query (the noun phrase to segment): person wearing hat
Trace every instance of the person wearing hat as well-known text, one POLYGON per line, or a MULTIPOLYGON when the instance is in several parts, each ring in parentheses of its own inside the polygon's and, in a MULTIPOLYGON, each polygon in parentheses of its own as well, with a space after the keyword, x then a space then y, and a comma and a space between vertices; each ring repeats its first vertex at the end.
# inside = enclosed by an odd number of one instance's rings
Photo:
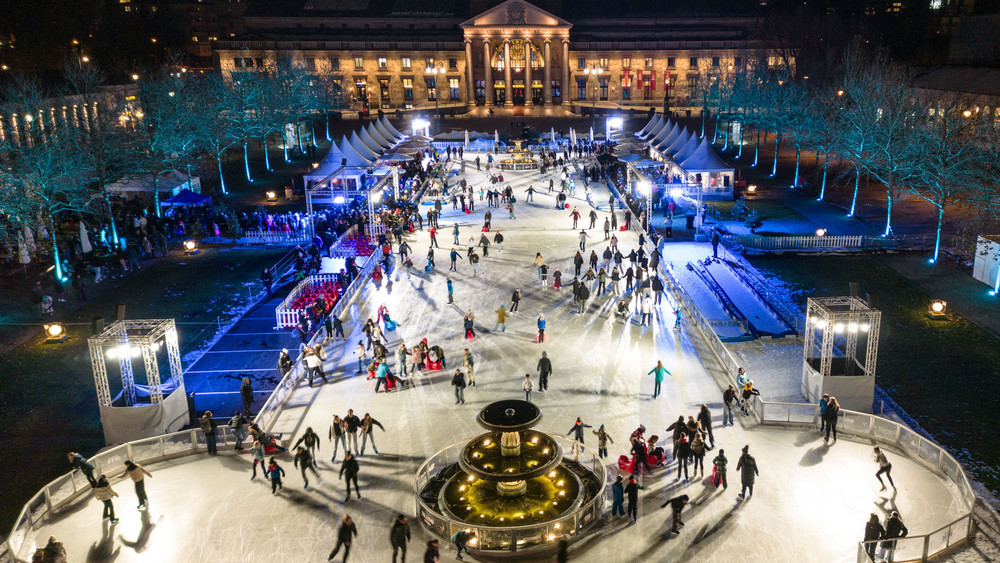
POLYGON ((293 366, 293 363, 290 357, 289 352, 287 348, 283 348, 279 356, 278 363, 278 368, 281 379, 289 372, 290 372, 293 366))
POLYGON ((607 445, 608 441, 614 443, 605 429, 604 424, 601 424, 598 429, 592 432, 598 437, 598 449, 599 457, 603 458, 607 457, 607 445))
POLYGON ((619 474, 612 486, 612 490, 613 502, 611 512, 613 517, 614 516, 621 515, 626 515, 624 504, 624 493, 623 476, 619 474))
POLYGON ((402 554, 401 561, 405 563, 407 546, 411 538, 410 529, 405 514, 399 514, 396 518, 390 530, 390 541, 393 553, 393 563, 396 563, 397 551, 401 550, 402 554))
POLYGON ((627 513, 630 518, 632 523, 636 523, 637 517, 638 491, 639 487, 635 475, 629 477, 628 484, 624 487, 624 491, 627 495, 628 503, 627 513))
POLYGON ((824 393, 819 403, 819 416, 821 424, 820 431, 822 434, 825 430, 826 422, 824 417, 827 407, 829 403, 829 397, 828 393, 824 393))
POLYGON ((496 332, 499 327, 503 333, 506 331, 506 325, 505 327, 507 312, 505 305, 500 305, 499 309, 495 310, 495 312, 497 315, 497 321, 493 328, 493 332, 496 332))
POLYGON ((741 472, 741 476, 742 492, 737 496, 742 500, 746 498, 747 489, 749 489, 749 496, 752 496, 755 478, 759 473, 754 457, 749 454, 749 445, 745 445, 742 449, 742 454, 738 462, 736 469, 741 472))

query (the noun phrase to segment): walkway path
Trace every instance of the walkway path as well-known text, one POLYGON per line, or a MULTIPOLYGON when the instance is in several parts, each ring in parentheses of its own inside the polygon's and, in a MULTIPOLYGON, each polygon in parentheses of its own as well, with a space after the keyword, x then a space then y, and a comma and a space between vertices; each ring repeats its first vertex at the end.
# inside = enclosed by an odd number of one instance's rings
MULTIPOLYGON (((711 356, 698 356, 702 345, 685 332, 670 331, 658 318, 652 327, 619 324, 607 313, 611 298, 593 298, 584 315, 575 314, 568 291, 541 287, 530 261, 540 251, 552 266, 569 273, 578 238, 566 211, 555 211, 551 195, 539 194, 532 205, 523 203, 523 189, 538 175, 506 173, 519 197, 515 221, 494 208, 493 226, 506 236, 502 255, 492 246, 482 274, 474 277, 466 260, 450 275, 455 284, 455 305, 446 304, 447 243, 437 253, 437 271, 396 274, 392 284, 366 287, 350 314, 351 339, 330 347, 334 383, 298 389, 274 429, 295 440, 310 426, 325 438, 332 414, 370 412, 388 431, 375 431, 381 456, 368 450, 361 459, 362 498, 344 503, 342 483, 337 479, 342 452, 332 464, 329 442, 322 442, 319 480, 305 490, 289 456, 278 456, 287 473, 284 489, 274 496, 260 477, 251 481, 249 456, 225 452, 215 458, 199 455, 153 465, 148 512, 133 513, 131 487, 118 482, 120 523, 113 529, 100 525, 100 503, 81 499, 36 532, 40 544, 52 534, 68 545, 70 561, 324 561, 332 546, 336 527, 345 512, 359 525, 352 561, 388 560, 388 527, 396 513, 414 514, 413 479, 418 466, 432 453, 480 433, 474 419, 479 408, 498 398, 519 398, 524 373, 533 373, 540 352, 547 351, 555 366, 550 391, 533 396, 545 415, 540 430, 565 434, 577 416, 595 426, 605 424, 614 441, 609 462, 627 450, 627 436, 640 422, 659 436, 678 415, 693 415, 703 402, 714 410, 716 441, 729 455, 731 489, 718 492, 700 480, 676 482, 673 465, 646 478, 636 527, 619 520, 602 523, 602 535, 591 536, 572 548, 570 557, 582 561, 661 561, 683 559, 747 561, 852 560, 868 514, 894 508, 902 512, 912 533, 922 533, 956 517, 963 509, 950 487, 916 463, 890 452, 899 494, 879 493, 869 445, 843 440, 826 448, 815 431, 787 430, 719 426, 721 397, 711 356), (449 370, 414 377, 414 387, 387 394, 372 394, 373 383, 354 374, 357 324, 385 302, 400 326, 390 337, 389 350, 424 339, 443 347, 450 367, 459 365, 462 348, 469 347, 475 356, 477 386, 466 390, 466 405, 455 405, 449 370), (748 442, 762 470, 755 496, 744 504, 736 499, 738 476, 734 469, 740 448, 748 442), (696 501, 684 515, 688 525, 677 539, 665 539, 667 512, 656 510, 663 501, 683 491, 696 501), (496 310, 518 286, 525 296, 503 334, 491 333, 496 310), (652 375, 644 375, 661 359, 671 372, 660 399, 651 400, 652 375), (479 336, 473 343, 462 340, 462 314, 469 309, 476 314, 479 336), (546 344, 533 343, 536 316, 543 312, 548 320, 546 344)), ((449 227, 455 219, 470 225, 461 229, 460 242, 479 232, 482 207, 471 217, 444 207, 441 242, 451 242, 449 227)), ((429 535, 413 520, 411 559, 418 558, 429 535)), ((412 236, 416 265, 423 267, 428 241, 426 232, 412 236)), ((618 233, 626 249, 637 244, 634 233, 618 233)), ((478 186, 484 178, 469 167, 468 179, 478 186)), ((451 560, 453 551, 443 544, 443 560, 451 560)))

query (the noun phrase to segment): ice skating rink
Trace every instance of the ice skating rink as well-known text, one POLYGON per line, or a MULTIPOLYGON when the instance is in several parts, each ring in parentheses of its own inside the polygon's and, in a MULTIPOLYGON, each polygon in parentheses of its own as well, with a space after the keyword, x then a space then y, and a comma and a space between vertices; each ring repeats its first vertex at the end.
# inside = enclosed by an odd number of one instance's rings
MULTIPOLYGON (((419 561, 429 536, 415 520, 413 485, 417 467, 435 451, 482 432, 474 420, 481 407, 500 398, 523 398, 521 385, 525 372, 537 383, 535 365, 545 350, 554 366, 549 392, 533 394, 544 415, 539 430, 565 435, 578 416, 595 428, 604 423, 612 438, 607 462, 617 472, 616 457, 628 450, 628 436, 640 423, 670 445, 665 428, 680 415, 695 415, 703 402, 712 409, 717 449, 706 454, 706 477, 718 448, 724 448, 729 460, 729 489, 716 489, 700 478, 678 483, 674 464, 645 476, 637 525, 607 516, 571 547, 570 560, 604 563, 650 561, 853 562, 868 514, 899 510, 912 535, 929 532, 966 511, 956 492, 942 479, 893 450, 887 450, 898 491, 880 491, 870 445, 844 438, 828 448, 817 431, 743 427, 749 419, 737 415, 737 426, 721 428, 721 392, 686 331, 672 331, 673 317, 665 302, 653 326, 623 325, 611 315, 612 297, 591 297, 586 313, 578 316, 569 289, 541 288, 532 261, 537 251, 571 283, 579 230, 571 230, 570 210, 555 210, 553 194, 536 193, 533 203, 525 203, 527 185, 548 188, 536 172, 504 172, 517 197, 514 220, 503 209, 493 208, 493 228, 506 236, 502 254, 491 244, 482 274, 474 277, 468 260, 460 260, 457 273, 448 271, 452 223, 459 221, 462 256, 469 236, 480 237, 485 200, 469 216, 444 205, 434 272, 423 272, 429 239, 425 230, 410 237, 416 267, 412 276, 397 269, 391 284, 369 285, 345 322, 350 342, 331 344, 326 368, 333 382, 297 390, 275 428, 289 446, 311 427, 324 438, 319 454, 321 479, 306 490, 289 454, 277 456, 286 473, 283 490, 274 495, 261 475, 251 481, 251 457, 221 448, 217 458, 200 454, 150 466, 148 511, 138 512, 131 481, 115 481, 117 526, 101 521, 101 503, 89 497, 78 500, 36 529, 33 540, 41 546, 53 535, 65 544, 70 562, 326 562, 343 514, 350 514, 359 528, 349 561, 390 561, 389 528, 396 514, 408 514, 413 534, 408 558, 419 561), (445 349, 449 369, 412 378, 413 385, 388 394, 373 394, 373 382, 355 374, 354 348, 361 337, 360 325, 384 303, 400 326, 389 334, 389 352, 424 339, 445 349), (344 502, 343 482, 337 479, 343 452, 331 463, 331 443, 325 441, 333 413, 343 416, 350 407, 360 416, 370 412, 387 430, 375 430, 379 456, 369 448, 360 459, 362 498, 344 502), (467 346, 476 358, 476 386, 465 390, 466 405, 456 405, 450 378, 467 346), (738 501, 740 476, 735 469, 743 445, 749 444, 760 470, 752 499, 738 501), (670 511, 658 508, 667 499, 684 492, 692 498, 680 536, 668 537, 670 511), (496 310, 518 286, 524 295, 518 312, 509 317, 506 333, 492 333, 496 310), (652 401, 653 375, 647 375, 659 359, 671 371, 660 398, 652 401), (469 309, 475 314, 478 336, 472 343, 463 340, 462 317, 469 309), (538 313, 546 316, 548 342, 534 343, 538 313), (448 305, 445 283, 449 274, 455 286, 455 305, 448 305)), ((604 251, 602 225, 608 209, 608 192, 595 186, 593 199, 600 204, 597 228, 590 230, 586 254, 604 251)), ((569 203, 582 211, 581 227, 589 225, 581 181, 569 203)), ((618 232, 624 254, 637 245, 636 234, 618 232)), ((488 184, 471 163, 465 176, 474 187, 488 184)), ((442 561, 454 560, 454 547, 442 541, 442 561)), ((596 448, 596 437, 588 433, 586 444, 596 448)), ((510 561, 533 560, 513 553, 510 561)))

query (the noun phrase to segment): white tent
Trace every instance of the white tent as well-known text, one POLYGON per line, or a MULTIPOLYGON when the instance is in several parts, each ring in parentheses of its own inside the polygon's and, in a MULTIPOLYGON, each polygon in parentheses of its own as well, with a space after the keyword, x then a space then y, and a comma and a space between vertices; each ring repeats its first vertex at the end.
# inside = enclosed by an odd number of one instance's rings
POLYGON ((396 143, 389 140, 380 133, 375 127, 373 122, 370 122, 365 129, 370 137, 382 148, 385 149, 390 147, 396 143))
POLYGON ((383 125, 381 121, 374 121, 373 124, 375 129, 386 139, 394 144, 398 143, 406 137, 402 136, 398 136, 383 125))
POLYGON ((672 134, 678 129, 678 125, 674 124, 671 128, 663 127, 656 136, 649 140, 649 142, 652 146, 656 147, 662 144, 672 134))
POLYGON ((663 156, 669 157, 685 146, 690 139, 691 135, 686 128, 678 130, 674 135, 670 136, 656 148, 663 156))
POLYGON ((343 155, 348 159, 348 164, 354 166, 360 166, 365 167, 371 164, 374 159, 370 159, 359 152, 350 143, 346 134, 342 139, 338 148, 343 155))
POLYGON ((637 136, 645 138, 646 133, 650 132, 653 128, 657 126, 662 118, 661 114, 654 114, 644 127, 637 133, 637 136))
POLYGON ((641 137, 650 141, 664 131, 669 131, 674 128, 675 124, 671 120, 660 117, 659 121, 648 131, 641 137))
MULTIPOLYGON (((311 181, 319 181, 327 177, 343 166, 343 161, 346 157, 340 150, 335 143, 332 143, 330 149, 317 167, 303 176, 303 180, 307 183, 311 181)), ((347 163, 350 164, 350 158, 347 163)))
POLYGON ((405 135, 396 130, 385 116, 383 115, 379 121, 388 132, 393 135, 396 139, 400 139, 405 138, 405 135))
POLYGON ((671 157, 674 163, 678 165, 694 153, 699 144, 699 140, 697 136, 692 134, 688 142, 684 146, 673 152, 673 156, 671 157))
MULTIPOLYGON (((734 168, 725 163, 715 152, 706 136, 684 159, 674 161, 690 176, 694 176, 693 183, 700 186, 703 194, 710 197, 731 197, 733 192, 734 168)), ((697 137, 692 135, 692 143, 697 141, 697 137)))
POLYGON ((356 131, 351 134, 349 141, 350 145, 360 154, 370 161, 374 161, 379 156, 379 152, 366 145, 356 131))
POLYGON ((377 154, 381 154, 387 146, 384 146, 374 139, 365 128, 361 128, 358 133, 360 139, 364 142, 367 147, 371 149, 377 154))

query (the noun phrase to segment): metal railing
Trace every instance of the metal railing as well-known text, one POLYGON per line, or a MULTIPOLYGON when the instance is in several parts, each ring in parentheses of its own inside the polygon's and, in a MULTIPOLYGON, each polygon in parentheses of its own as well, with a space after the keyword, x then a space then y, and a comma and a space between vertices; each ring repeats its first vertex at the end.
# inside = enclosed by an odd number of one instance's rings
MULTIPOLYGON (((579 533, 598 520, 603 512, 607 494, 607 470, 597 453, 581 444, 577 445, 580 452, 577 461, 595 473, 600 480, 600 492, 574 512, 548 522, 503 528, 479 527, 460 520, 450 518, 428 506, 419 495, 435 473, 457 462, 468 440, 453 444, 440 451, 423 463, 418 470, 414 482, 417 515, 419 520, 434 535, 448 542, 454 533, 460 530, 470 530, 477 533, 477 544, 474 550, 488 552, 510 552, 526 549, 557 540, 563 535, 579 533)), ((550 435, 560 443, 564 452, 573 452, 574 442, 558 435, 550 435)))
MULTIPOLYGON (((749 249, 767 251, 777 250, 788 251, 802 251, 832 249, 845 249, 868 250, 920 248, 933 248, 937 236, 931 233, 895 236, 890 238, 859 235, 837 236, 833 235, 815 236, 780 236, 776 237, 753 235, 724 235, 720 237, 723 245, 734 250, 749 249)), ((967 255, 974 256, 977 242, 957 235, 941 235, 941 244, 943 248, 951 248, 967 255)))
POLYGON ((298 232, 266 231, 257 230, 245 232, 246 244, 281 245, 304 244, 308 244, 311 240, 307 232, 298 232))
POLYGON ((897 563, 915 561, 927 561, 934 556, 966 541, 972 532, 974 518, 971 512, 961 516, 955 520, 929 533, 898 538, 863 542, 858 543, 857 558, 857 563, 874 563, 875 559, 870 556, 866 548, 874 546, 873 552, 878 556, 889 544, 893 544, 891 560, 897 563))
MULTIPOLYGON (((88 460, 95 468, 95 475, 106 474, 111 481, 117 475, 124 471, 124 461, 129 460, 141 464, 150 464, 207 451, 207 443, 204 433, 199 429, 191 429, 130 442, 96 454, 88 460)), ((28 563, 32 554, 21 553, 32 538, 32 528, 51 514, 93 491, 82 472, 71 472, 62 475, 49 483, 39 491, 24 505, 6 541, 10 555, 19 563, 28 563)), ((235 443, 235 436, 229 426, 219 426, 217 430, 217 446, 222 447, 235 443)))

